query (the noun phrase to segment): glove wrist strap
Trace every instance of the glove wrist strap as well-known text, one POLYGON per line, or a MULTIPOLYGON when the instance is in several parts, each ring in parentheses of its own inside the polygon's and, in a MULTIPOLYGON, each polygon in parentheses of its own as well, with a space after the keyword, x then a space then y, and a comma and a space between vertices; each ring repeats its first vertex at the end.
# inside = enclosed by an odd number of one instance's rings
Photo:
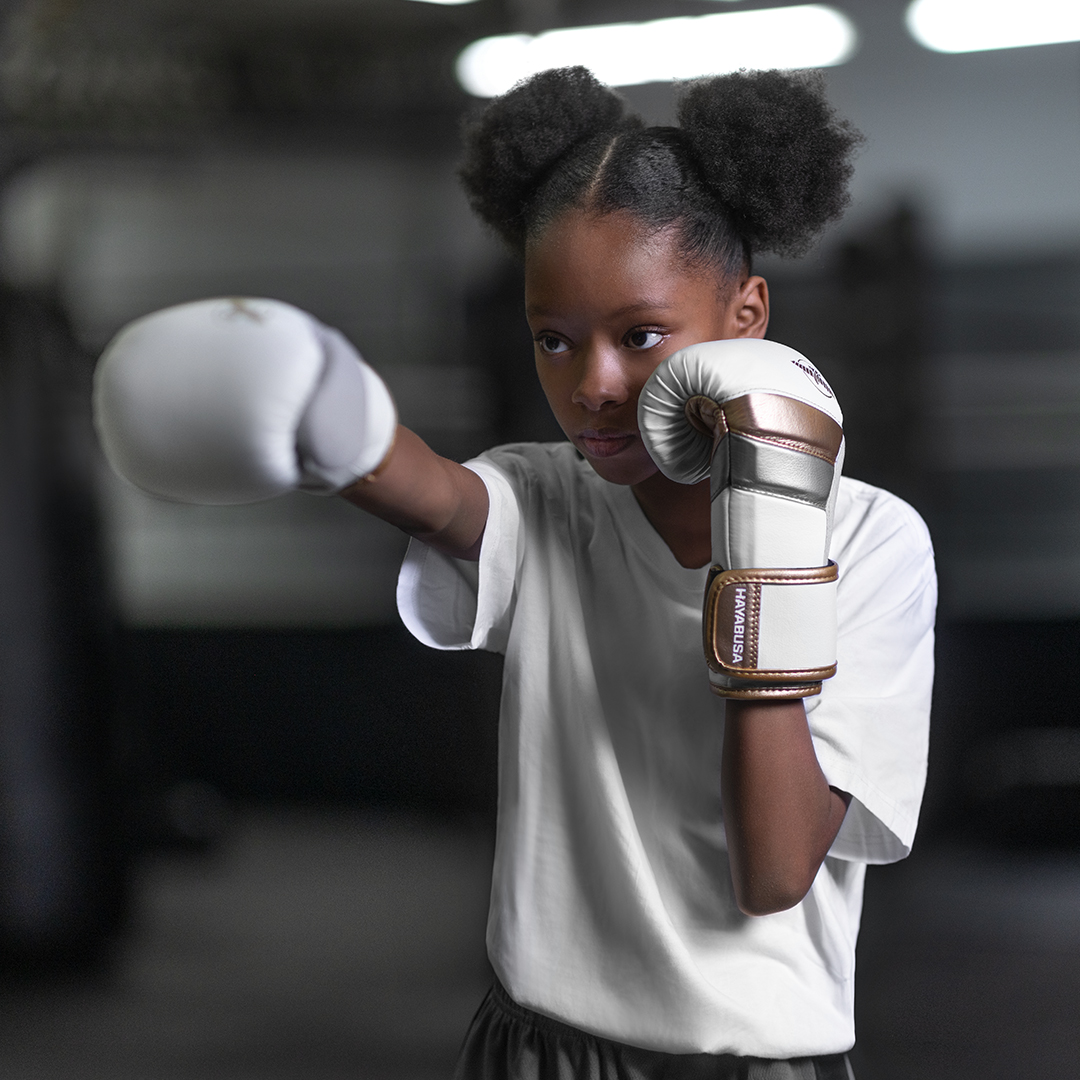
POLYGON ((774 698, 807 696, 820 691, 821 682, 836 672, 836 591, 838 572, 836 564, 830 561, 826 566, 794 569, 753 568, 728 570, 713 566, 706 589, 703 618, 704 648, 713 691, 722 696, 774 698))

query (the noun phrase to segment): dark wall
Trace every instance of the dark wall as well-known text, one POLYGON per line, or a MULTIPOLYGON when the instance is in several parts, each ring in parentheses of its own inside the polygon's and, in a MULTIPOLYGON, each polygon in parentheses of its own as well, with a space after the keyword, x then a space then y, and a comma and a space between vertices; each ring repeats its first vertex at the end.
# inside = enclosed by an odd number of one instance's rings
POLYGON ((125 630, 120 641, 120 710, 130 743, 128 771, 144 815, 160 814, 162 796, 177 784, 197 780, 211 785, 229 799, 260 802, 351 803, 428 811, 493 813, 495 798, 495 757, 502 658, 489 653, 436 651, 420 644, 400 625, 347 630, 125 630))
POLYGON ((844 472, 895 491, 916 506, 930 527, 938 562, 941 590, 929 777, 921 827, 923 838, 949 832, 1023 844, 1080 842, 1080 710, 1075 706, 1080 668, 1080 622, 1068 617, 1073 584, 1069 569, 1080 550, 1080 472, 1066 453, 1077 437, 1075 395, 1064 378, 1056 400, 1033 399, 1025 391, 1025 364, 1049 356, 1080 361, 1080 257, 1061 255, 1012 259, 985 257, 943 262, 927 255, 918 212, 902 204, 856 233, 813 269, 797 269, 771 279, 774 316, 769 335, 801 349, 822 366, 844 408, 849 451, 844 472), (971 585, 961 586, 971 564, 981 561, 997 566, 996 587, 1005 595, 1011 572, 1023 566, 1032 583, 1030 607, 1010 611, 1008 602, 984 604, 993 616, 964 614, 973 599, 971 585), (995 400, 934 399, 949 383, 940 374, 951 357, 963 357, 978 389, 980 364, 1001 382, 1001 360, 1008 362, 1012 391, 995 400), (947 453, 956 431, 944 430, 955 418, 1000 456, 981 462, 975 450, 957 463, 947 453), (1046 448, 1003 467, 1005 436, 1016 429, 1030 432, 1030 446, 1046 448), (1032 578, 1030 567, 1044 560, 1044 576, 1032 578))

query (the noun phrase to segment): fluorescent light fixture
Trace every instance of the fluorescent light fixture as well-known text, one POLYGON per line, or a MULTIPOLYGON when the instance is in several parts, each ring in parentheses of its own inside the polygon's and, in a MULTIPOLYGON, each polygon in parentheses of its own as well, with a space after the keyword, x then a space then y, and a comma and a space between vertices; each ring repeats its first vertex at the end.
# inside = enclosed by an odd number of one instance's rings
POLYGON ((476 0, 419 0, 419 2, 423 2, 435 4, 439 4, 448 6, 464 4, 476 2, 476 0))
POLYGON ((835 9, 818 3, 791 7, 669 18, 650 21, 552 30, 535 36, 516 34, 481 39, 466 47, 458 58, 456 69, 461 86, 478 97, 491 97, 504 93, 518 81, 549 68, 582 65, 590 69, 602 83, 617 86, 685 79, 746 69, 793 69, 832 66, 848 60, 856 46, 856 31, 850 20, 835 9))
POLYGON ((905 18, 909 32, 921 45, 933 51, 955 53, 1031 46, 1080 40, 1080 0, 916 0, 908 7, 905 18))

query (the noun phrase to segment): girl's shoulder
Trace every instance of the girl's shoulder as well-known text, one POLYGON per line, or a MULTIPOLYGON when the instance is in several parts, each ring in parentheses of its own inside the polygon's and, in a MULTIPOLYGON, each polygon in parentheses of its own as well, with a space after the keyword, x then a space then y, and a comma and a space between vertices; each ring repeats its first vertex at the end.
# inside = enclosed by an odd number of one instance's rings
POLYGON ((570 442, 563 441, 546 443, 526 442, 500 445, 484 452, 474 462, 493 466, 506 476, 520 496, 534 489, 548 498, 569 494, 573 490, 591 486, 591 480, 600 480, 570 442))
POLYGON ((932 542, 928 528, 917 510, 898 496, 884 489, 844 475, 840 481, 835 511, 833 533, 835 541, 848 536, 879 540, 889 535, 895 535, 899 541, 909 544, 914 548, 932 551, 932 542))
POLYGON ((936 580, 932 539, 924 521, 916 509, 892 492, 846 476, 840 479, 829 555, 840 565, 842 577, 861 567, 877 579, 898 574, 910 582, 921 581, 930 586, 936 580))

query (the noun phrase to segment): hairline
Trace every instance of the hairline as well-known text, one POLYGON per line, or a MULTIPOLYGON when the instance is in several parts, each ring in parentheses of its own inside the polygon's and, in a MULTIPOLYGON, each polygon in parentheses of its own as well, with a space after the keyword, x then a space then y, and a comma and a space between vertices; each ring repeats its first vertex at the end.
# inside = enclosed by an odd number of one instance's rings
MULTIPOLYGON (((617 215, 624 215, 634 219, 648 238, 666 234, 672 235, 675 241, 674 246, 680 269, 690 273, 700 272, 715 276, 718 296, 726 300, 753 274, 751 255, 745 244, 741 264, 735 270, 721 261, 688 251, 685 241, 686 214, 664 224, 652 224, 630 207, 603 208, 594 201, 595 180, 581 198, 563 207, 555 214, 547 218, 539 228, 529 227, 521 253, 524 260, 528 259, 530 250, 559 219, 573 213, 579 213, 594 220, 617 215)), ((610 147, 605 153, 605 162, 610 153, 610 147)))

